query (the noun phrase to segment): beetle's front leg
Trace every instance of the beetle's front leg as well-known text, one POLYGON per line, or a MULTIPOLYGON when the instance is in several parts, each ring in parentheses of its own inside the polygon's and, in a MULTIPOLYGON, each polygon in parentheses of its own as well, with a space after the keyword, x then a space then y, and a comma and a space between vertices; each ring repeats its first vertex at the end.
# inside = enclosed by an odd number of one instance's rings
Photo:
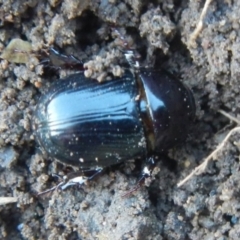
MULTIPOLYGON (((96 176, 102 172, 102 168, 99 168, 95 170, 87 170, 69 173, 69 174, 62 177, 62 181, 57 185, 51 188, 37 194, 37 196, 43 195, 53 191, 56 190, 64 190, 70 186, 74 186, 76 185, 80 186, 84 184, 86 182, 91 180, 96 176)), ((59 175, 58 177, 60 177, 59 175)))

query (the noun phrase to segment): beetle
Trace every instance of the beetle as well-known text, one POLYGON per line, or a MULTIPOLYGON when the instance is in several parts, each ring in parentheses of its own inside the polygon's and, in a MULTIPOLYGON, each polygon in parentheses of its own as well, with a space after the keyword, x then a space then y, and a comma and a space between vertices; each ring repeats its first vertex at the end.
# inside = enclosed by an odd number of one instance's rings
MULTIPOLYGON (((63 181, 57 186, 42 193, 50 191, 57 188, 64 189, 70 185, 81 184, 90 179, 107 167, 132 159, 147 159, 147 166, 143 168, 142 176, 138 185, 147 177, 151 176, 151 167, 156 163, 153 156, 158 155, 184 141, 188 134, 189 126, 193 121, 196 109, 193 94, 181 81, 163 70, 140 68, 133 51, 129 50, 124 53, 128 61, 135 71, 126 71, 122 77, 100 83, 93 79, 87 79, 82 72, 70 75, 64 79, 59 80, 53 83, 45 94, 41 96, 34 115, 33 122, 36 139, 42 149, 52 158, 64 164, 78 167, 83 173, 91 172, 90 176, 83 175, 63 181)), ((52 50, 53 56, 57 55, 61 59, 70 59, 52 50)))

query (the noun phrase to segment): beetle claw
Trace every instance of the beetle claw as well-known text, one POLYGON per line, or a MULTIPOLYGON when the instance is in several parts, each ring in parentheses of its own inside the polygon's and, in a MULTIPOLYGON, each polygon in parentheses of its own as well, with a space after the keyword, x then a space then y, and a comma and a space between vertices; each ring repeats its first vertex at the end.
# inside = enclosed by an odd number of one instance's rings
POLYGON ((131 189, 122 195, 121 196, 122 198, 131 196, 131 195, 139 189, 143 184, 146 178, 148 178, 152 176, 149 174, 145 174, 144 169, 141 177, 138 181, 138 182, 135 187, 131 189))
POLYGON ((122 195, 121 196, 122 198, 127 197, 129 197, 141 187, 141 184, 138 183, 136 186, 122 195))

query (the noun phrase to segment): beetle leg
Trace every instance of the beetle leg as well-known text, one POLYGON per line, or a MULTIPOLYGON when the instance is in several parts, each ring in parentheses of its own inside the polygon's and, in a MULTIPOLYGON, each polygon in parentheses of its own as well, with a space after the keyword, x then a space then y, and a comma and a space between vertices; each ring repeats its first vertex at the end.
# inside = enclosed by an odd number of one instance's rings
POLYGON ((60 53, 56 50, 54 48, 50 48, 49 51, 49 61, 54 67, 67 69, 71 69, 83 71, 85 70, 84 65, 83 67, 83 62, 77 58, 72 55, 65 55, 60 53))
POLYGON ((127 61, 130 66, 136 69, 139 69, 140 68, 140 64, 138 60, 138 56, 136 54, 134 50, 129 50, 131 49, 127 50, 126 50, 123 52, 125 57, 127 61))
POLYGON ((92 175, 92 170, 83 172, 84 174, 89 175, 90 172, 91 174, 90 176, 78 176, 73 178, 69 178, 67 176, 63 177, 66 179, 61 185, 59 184, 57 188, 57 189, 64 190, 70 186, 78 185, 82 185, 83 184, 87 181, 89 181, 91 180, 102 171, 102 168, 97 168, 99 169, 94 170, 94 172, 92 175), (69 179, 68 181, 67 178, 69 179))
MULTIPOLYGON (((93 171, 95 172, 93 173, 92 174, 93 170, 86 170, 85 172, 81 172, 81 174, 86 174, 90 176, 78 176, 70 178, 66 175, 62 177, 62 180, 59 184, 51 188, 37 194, 37 196, 43 195, 53 191, 56 190, 64 190, 70 186, 81 185, 85 183, 86 181, 90 181, 91 180, 102 171, 102 168, 99 168, 93 171), (90 172, 91 174, 91 175, 89 174, 90 172)), ((59 178, 61 178, 59 175, 55 175, 59 178)), ((75 173, 74 175, 76 175, 75 173)))
POLYGON ((61 187, 62 184, 63 186, 64 182, 63 180, 62 182, 61 182, 57 185, 51 188, 41 192, 37 193, 37 197, 38 196, 44 195, 50 192, 52 192, 57 189, 61 187))
POLYGON ((151 177, 152 171, 154 169, 155 165, 155 161, 153 157, 149 157, 151 158, 148 158, 147 162, 142 171, 141 176, 138 181, 135 187, 123 194, 122 197, 128 197, 135 192, 142 186, 146 179, 151 177))
POLYGON ((63 182, 58 185, 56 189, 64 190, 70 186, 78 185, 82 185, 83 184, 87 181, 89 180, 89 178, 84 176, 79 176, 68 180, 67 182, 63 182))
POLYGON ((120 39, 122 43, 121 45, 123 53, 128 63, 132 68, 139 69, 141 67, 139 61, 139 60, 141 57, 139 53, 134 49, 131 48, 128 42, 125 37, 116 27, 112 26, 111 28, 114 34, 120 39))

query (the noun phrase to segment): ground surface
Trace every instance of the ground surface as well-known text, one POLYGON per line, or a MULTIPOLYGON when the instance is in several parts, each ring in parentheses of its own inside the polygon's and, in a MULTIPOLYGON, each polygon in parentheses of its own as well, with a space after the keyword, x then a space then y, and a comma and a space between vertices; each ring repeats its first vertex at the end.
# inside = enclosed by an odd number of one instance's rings
MULTIPOLYGON (((42 155, 34 139, 31 123, 32 115, 39 96, 57 75, 48 75, 44 74, 36 56, 30 56, 27 64, 16 64, 1 60, 0 68, 0 197, 17 196, 18 202, 0 206, 0 239, 105 239, 165 239, 169 240, 204 239, 240 239, 240 226, 239 219, 240 211, 239 134, 235 134, 213 161, 209 163, 203 174, 194 177, 179 189, 176 184, 195 168, 215 148, 234 125, 216 111, 222 109, 239 118, 239 114, 240 40, 239 1, 212 1, 204 19, 203 29, 194 43, 189 41, 191 34, 196 26, 205 1, 164 1, 116 0, 90 1, 86 0, 42 1, 0 0, 0 48, 3 49, 12 38, 20 38, 31 43, 35 50, 55 46, 65 53, 77 55, 87 63, 90 70, 87 74, 101 80, 111 73, 118 74, 125 60, 116 46, 116 41, 109 31, 109 24, 119 27, 122 31, 126 30, 129 39, 142 55, 144 66, 153 65, 157 68, 164 68, 176 75, 193 90, 197 105, 197 119, 187 143, 169 152, 169 156, 177 161, 169 163, 165 161, 159 163, 160 171, 149 188, 144 187, 130 198, 121 198, 121 194, 135 185, 137 178, 129 173, 128 166, 109 170, 82 190, 70 188, 61 193, 57 192, 40 198, 34 198, 33 191, 43 190, 53 185, 56 179, 49 177, 53 173, 63 173, 64 166, 50 160, 42 155)), ((68 73, 60 71, 61 76, 68 73)))

